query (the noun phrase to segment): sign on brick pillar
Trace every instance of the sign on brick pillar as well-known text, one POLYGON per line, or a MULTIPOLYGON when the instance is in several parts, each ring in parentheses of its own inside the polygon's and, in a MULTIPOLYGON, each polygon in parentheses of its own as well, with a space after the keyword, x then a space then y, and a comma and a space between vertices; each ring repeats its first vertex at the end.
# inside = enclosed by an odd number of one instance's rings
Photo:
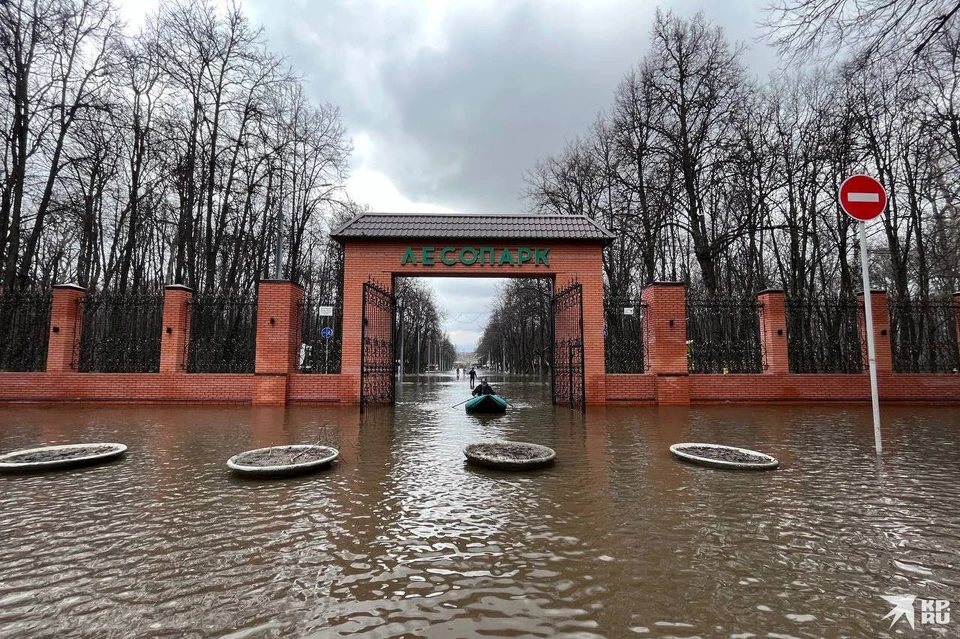
POLYGON ((764 358, 765 367, 763 372, 767 374, 789 374, 789 365, 784 291, 780 290, 769 289, 760 292, 757 297, 759 304, 761 346, 764 358))
POLYGON ((685 285, 681 282, 662 282, 652 284, 644 289, 641 296, 645 304, 644 325, 644 348, 648 350, 649 372, 657 375, 656 395, 659 404, 689 404, 689 386, 686 329, 685 285))
MULTIPOLYGON (((878 374, 889 374, 893 372, 891 339, 890 332, 890 321, 886 291, 874 289, 871 293, 871 301, 877 370, 878 374)), ((868 358, 866 342, 866 326, 863 295, 861 291, 858 295, 859 317, 859 328, 864 369, 868 368, 868 358)))
POLYGON ((297 371, 301 329, 300 308, 303 297, 303 287, 289 281, 266 280, 259 283, 258 294, 255 375, 253 389, 253 405, 286 405, 288 375, 297 371))
POLYGON ((192 289, 179 284, 165 286, 164 292, 163 323, 161 344, 160 373, 181 373, 186 371, 190 329, 189 305, 192 301, 193 293, 192 289))
POLYGON ((81 328, 82 309, 79 303, 85 295, 85 289, 75 284, 61 284, 53 287, 46 368, 46 372, 69 372, 76 369, 76 360, 81 328))

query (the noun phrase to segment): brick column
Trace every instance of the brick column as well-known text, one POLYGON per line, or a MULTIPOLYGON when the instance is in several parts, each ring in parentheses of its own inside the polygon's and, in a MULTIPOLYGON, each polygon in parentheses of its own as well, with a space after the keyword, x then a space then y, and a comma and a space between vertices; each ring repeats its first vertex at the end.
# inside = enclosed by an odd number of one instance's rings
POLYGON ((603 330, 605 318, 604 313, 602 270, 602 248, 597 246, 595 252, 592 252, 580 272, 556 272, 554 280, 554 288, 555 292, 569 285, 572 280, 581 283, 583 316, 582 314, 585 404, 590 405, 601 405, 606 403, 606 376, 604 351, 605 345, 603 330))
POLYGON ((647 351, 650 368, 649 372, 657 376, 656 390, 658 404, 689 404, 689 386, 686 333, 685 285, 681 282, 662 282, 650 285, 642 291, 642 299, 645 304, 644 315, 644 347, 647 351))
MULTIPOLYGON (((881 290, 873 290, 871 294, 872 315, 874 331, 874 338, 877 370, 878 374, 891 374, 893 370, 889 312, 886 292, 881 290)), ((866 323, 864 309, 863 292, 858 294, 859 316, 859 323, 864 372, 868 372, 869 361, 866 339, 866 323)))
POLYGON ((340 385, 341 402, 351 404, 359 404, 361 399, 360 382, 361 374, 363 291, 363 284, 372 278, 382 287, 392 291, 393 281, 393 272, 384 270, 384 257, 368 245, 357 246, 349 242, 344 245, 344 267, 342 299, 342 339, 340 385))
POLYGON ((785 374, 789 373, 786 319, 784 294, 782 290, 767 289, 758 293, 757 298, 760 305, 760 338, 765 360, 766 367, 763 373, 770 374, 785 374))
POLYGON ((75 370, 74 363, 75 348, 78 344, 81 328, 82 310, 78 302, 85 296, 85 289, 75 284, 65 284, 53 286, 50 322, 50 328, 46 366, 46 372, 69 372, 75 370))
POLYGON ((258 294, 255 374, 253 386, 253 405, 286 405, 288 375, 297 371, 301 334, 300 307, 303 297, 303 287, 289 281, 266 280, 259 283, 258 294))
POLYGON ((186 372, 190 331, 190 316, 188 311, 189 305, 192 300, 193 292, 191 288, 178 284, 165 286, 163 313, 163 329, 161 344, 160 373, 181 373, 186 372))

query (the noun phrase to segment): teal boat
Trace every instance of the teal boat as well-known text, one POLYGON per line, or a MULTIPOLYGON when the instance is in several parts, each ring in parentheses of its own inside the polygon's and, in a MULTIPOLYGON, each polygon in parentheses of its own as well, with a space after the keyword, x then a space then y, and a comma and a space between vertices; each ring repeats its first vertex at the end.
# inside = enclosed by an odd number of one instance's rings
POLYGON ((482 395, 466 401, 465 408, 467 413, 505 413, 508 403, 503 399, 496 395, 482 395))

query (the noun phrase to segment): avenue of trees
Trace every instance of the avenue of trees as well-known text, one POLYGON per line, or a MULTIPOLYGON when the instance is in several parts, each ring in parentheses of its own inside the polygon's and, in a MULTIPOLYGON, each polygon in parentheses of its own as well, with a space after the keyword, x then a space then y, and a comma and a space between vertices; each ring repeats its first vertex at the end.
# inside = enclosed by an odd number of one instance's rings
POLYGON ((235 5, 224 8, 212 0, 164 2, 136 34, 124 29, 110 0, 10 0, 0 4, 0 155, 0 281, 5 292, 71 280, 92 289, 138 292, 176 281, 202 292, 250 295, 258 278, 272 274, 276 225, 284 220, 283 272, 306 283, 314 295, 329 296, 337 281, 338 256, 327 240, 329 220, 350 213, 343 189, 351 147, 335 106, 312 103, 286 63, 266 47, 264 36, 235 5))
POLYGON ((397 302, 398 328, 395 340, 398 356, 404 363, 404 373, 426 372, 428 366, 433 364, 450 368, 454 365, 457 355, 456 347, 442 328, 443 313, 438 307, 434 291, 423 279, 413 278, 396 278, 395 283, 395 294, 397 302))

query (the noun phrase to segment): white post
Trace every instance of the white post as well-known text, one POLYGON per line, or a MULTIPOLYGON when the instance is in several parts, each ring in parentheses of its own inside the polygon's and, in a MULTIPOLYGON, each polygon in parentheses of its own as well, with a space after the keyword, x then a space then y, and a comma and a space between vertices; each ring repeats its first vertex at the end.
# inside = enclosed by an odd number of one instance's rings
POLYGON ((865 228, 867 222, 861 221, 859 227, 861 262, 864 293, 864 309, 866 325, 869 371, 876 452, 879 456, 882 452, 878 390, 875 348, 873 328, 871 290, 869 278, 869 268, 865 228))

